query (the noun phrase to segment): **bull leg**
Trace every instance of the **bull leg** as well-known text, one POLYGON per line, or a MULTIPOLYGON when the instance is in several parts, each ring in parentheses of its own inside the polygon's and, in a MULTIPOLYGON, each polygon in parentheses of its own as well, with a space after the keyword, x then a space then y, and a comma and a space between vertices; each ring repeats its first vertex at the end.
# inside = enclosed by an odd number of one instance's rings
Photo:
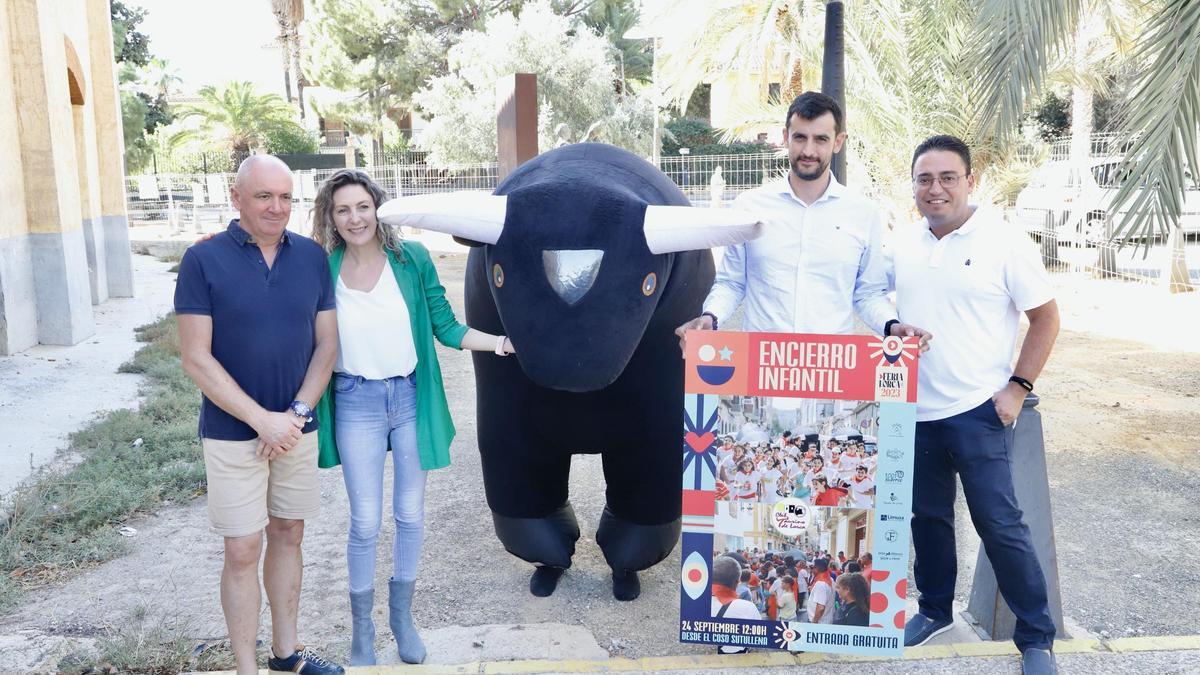
POLYGON ((507 550, 518 557, 538 565, 530 579, 530 591, 534 596, 545 597, 553 593, 562 574, 571 565, 571 561, 580 532, 572 506, 568 503, 543 518, 523 518, 506 516, 493 512, 495 532, 507 550))
POLYGON ((596 535, 596 540, 613 572, 613 594, 619 600, 629 601, 638 597, 641 588, 636 572, 649 568, 669 556, 680 537, 679 457, 674 447, 679 444, 676 439, 673 445, 649 442, 639 450, 627 446, 603 453, 602 457, 607 486, 605 506, 596 535))
POLYGON ((643 525, 619 518, 606 504, 596 534, 596 540, 613 572, 613 594, 616 599, 624 601, 635 600, 640 594, 640 583, 637 572, 649 568, 669 556, 679 538, 681 526, 679 518, 666 523, 655 525, 643 525))
POLYGON ((538 565, 530 582, 530 593, 542 597, 552 594, 562 573, 569 567, 580 532, 573 510, 568 501, 568 481, 571 457, 552 447, 547 447, 534 439, 524 438, 511 434, 482 437, 480 446, 488 504, 492 511, 495 532, 507 551, 524 560, 538 565))

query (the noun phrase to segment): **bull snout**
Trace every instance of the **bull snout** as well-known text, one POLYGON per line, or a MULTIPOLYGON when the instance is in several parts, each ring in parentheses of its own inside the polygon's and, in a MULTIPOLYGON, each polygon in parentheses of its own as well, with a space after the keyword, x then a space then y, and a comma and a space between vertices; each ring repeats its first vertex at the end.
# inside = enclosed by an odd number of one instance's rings
POLYGON ((542 255, 547 280, 556 293, 569 305, 576 305, 590 289, 596 280, 604 253, 600 250, 545 250, 542 255))

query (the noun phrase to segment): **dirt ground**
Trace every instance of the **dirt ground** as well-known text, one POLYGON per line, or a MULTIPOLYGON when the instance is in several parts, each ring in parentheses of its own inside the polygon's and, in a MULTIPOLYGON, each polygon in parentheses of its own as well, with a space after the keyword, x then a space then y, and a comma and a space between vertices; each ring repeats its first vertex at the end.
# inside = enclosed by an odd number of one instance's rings
MULTIPOLYGON (((1064 330, 1044 375, 1039 379, 1065 614, 1088 631, 1105 636, 1200 633, 1200 605, 1190 601, 1200 579, 1200 508, 1200 353, 1155 349, 1142 344, 1064 330)), ((464 627, 564 624, 582 629, 580 641, 569 645, 528 644, 514 654, 526 658, 545 657, 561 646, 575 655, 597 652, 634 657, 711 652, 677 642, 679 552, 643 575, 643 595, 633 603, 619 603, 611 597, 609 571, 592 539, 602 505, 602 473, 595 457, 576 457, 571 496, 583 530, 574 565, 551 598, 534 598, 526 591, 531 566, 506 553, 495 538, 484 498, 475 443, 473 376, 467 353, 439 351, 458 435, 452 448, 453 466, 429 476, 426 505, 427 532, 414 615, 430 643, 430 663, 451 663, 489 656, 487 640, 466 635, 494 635, 501 630, 464 627)), ((30 594, 26 603, 0 620, 0 634, 94 636, 141 621, 156 623, 199 640, 220 638, 225 631, 216 590, 221 561, 220 539, 208 532, 203 500, 136 519, 137 536, 132 554, 30 594)), ((322 472, 324 515, 307 526, 301 638, 339 658, 348 650, 348 607, 344 555, 347 509, 340 469, 322 472)), ((963 508, 960 512, 960 600, 967 598, 977 544, 963 508)), ((461 319, 463 255, 438 259, 440 275, 461 319)), ((385 524, 380 560, 389 561, 390 531, 385 524)), ((380 565, 376 588, 385 588, 388 571, 380 565)), ((384 631, 383 602, 378 600, 377 622, 384 631)))

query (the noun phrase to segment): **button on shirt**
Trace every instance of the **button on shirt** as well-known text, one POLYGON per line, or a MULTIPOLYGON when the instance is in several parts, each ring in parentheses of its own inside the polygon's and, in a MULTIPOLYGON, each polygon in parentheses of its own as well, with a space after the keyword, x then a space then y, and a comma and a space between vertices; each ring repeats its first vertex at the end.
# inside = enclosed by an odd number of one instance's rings
POLYGON ((734 206, 760 214, 766 223, 762 237, 726 249, 713 286, 704 304, 704 311, 713 313, 723 324, 745 299, 744 331, 851 334, 855 328, 855 312, 872 331, 882 332, 885 322, 896 317, 887 295, 886 265, 881 250, 885 230, 883 214, 870 201, 844 187, 831 176, 829 186, 821 197, 810 205, 795 196, 786 178, 739 196, 734 206))
POLYGON ((979 206, 965 223, 939 240, 931 232, 926 221, 896 231, 893 245, 889 249, 894 275, 899 320, 926 329, 936 337, 929 351, 921 355, 918 371, 917 421, 931 421, 947 418, 976 408, 1005 386, 1012 373, 1012 361, 1021 312, 1043 305, 1054 298, 1052 284, 1034 244, 1022 233, 1007 225, 996 211, 979 206))
MULTIPOLYGON (((246 394, 269 412, 285 412, 301 386, 315 347, 315 323, 317 312, 335 309, 335 297, 326 255, 318 244, 304 237, 285 231, 272 265, 268 268, 261 251, 235 218, 224 233, 188 248, 181 262, 174 299, 175 313, 207 315, 212 319, 211 353, 246 394)), ((200 437, 221 440, 252 440, 258 436, 254 429, 204 397, 199 422, 200 437)), ((315 419, 304 427, 304 433, 317 429, 315 419)))

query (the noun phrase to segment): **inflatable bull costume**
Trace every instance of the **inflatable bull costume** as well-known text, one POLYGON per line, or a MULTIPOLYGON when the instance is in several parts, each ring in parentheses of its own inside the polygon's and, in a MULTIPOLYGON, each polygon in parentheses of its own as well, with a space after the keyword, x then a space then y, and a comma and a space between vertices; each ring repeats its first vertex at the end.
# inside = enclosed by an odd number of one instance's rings
POLYGON ((743 211, 691 208, 683 193, 656 167, 628 152, 602 144, 576 144, 550 151, 524 164, 499 185, 494 194, 460 193, 422 195, 391 200, 378 211, 384 222, 446 232, 473 244, 466 270, 466 317, 472 328, 509 336, 516 350, 516 359, 475 352, 478 434, 487 497, 497 535, 510 553, 538 565, 529 584, 533 595, 548 596, 571 561, 580 530, 568 498, 568 475, 572 453, 600 453, 606 480, 606 503, 595 538, 613 572, 613 594, 619 600, 632 600, 641 593, 637 573, 668 557, 679 537, 681 505, 679 487, 684 363, 674 329, 698 314, 715 275, 709 247, 735 244, 758 236, 762 225, 743 211))

